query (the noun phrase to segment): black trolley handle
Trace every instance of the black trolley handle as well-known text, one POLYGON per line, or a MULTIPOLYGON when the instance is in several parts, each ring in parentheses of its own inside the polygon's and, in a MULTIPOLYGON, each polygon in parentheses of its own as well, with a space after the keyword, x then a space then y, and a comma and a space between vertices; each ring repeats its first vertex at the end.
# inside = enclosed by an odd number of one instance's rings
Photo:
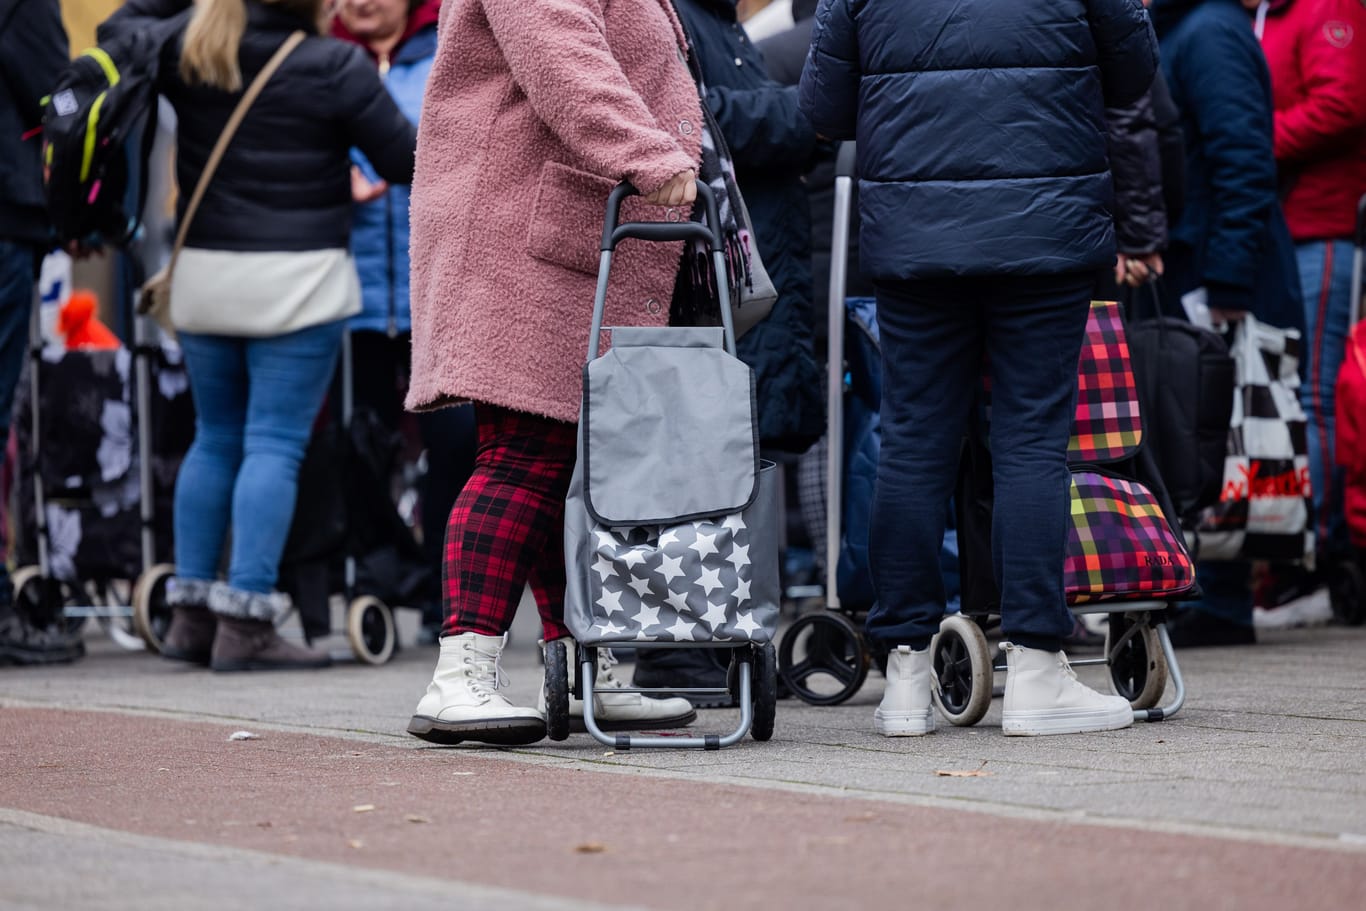
POLYGON ((628 197, 639 195, 639 191, 628 182, 623 181, 614 188, 608 198, 601 247, 601 252, 588 349, 588 362, 596 359, 600 352, 600 341, 609 278, 614 251, 619 241, 631 238, 654 242, 669 242, 695 240, 706 243, 715 268, 719 302, 727 353, 736 356, 735 332, 731 310, 728 277, 724 251, 725 243, 721 227, 717 202, 711 188, 702 181, 696 183, 697 199, 705 206, 706 224, 691 220, 676 222, 620 222, 621 206, 628 197))

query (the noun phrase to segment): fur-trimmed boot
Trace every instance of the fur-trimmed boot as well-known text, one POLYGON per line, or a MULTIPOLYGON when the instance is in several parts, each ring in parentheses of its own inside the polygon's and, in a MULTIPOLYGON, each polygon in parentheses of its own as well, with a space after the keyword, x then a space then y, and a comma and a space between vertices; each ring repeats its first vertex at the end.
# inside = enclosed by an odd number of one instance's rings
MULTIPOLYGON (((614 675, 617 661, 610 648, 597 648, 594 716, 599 729, 606 732, 611 731, 664 729, 686 726, 696 719, 696 711, 688 699, 680 697, 658 698, 636 693, 617 692, 628 685, 614 675)), ((571 637, 558 640, 565 643, 569 674, 571 731, 585 731, 583 700, 571 696, 579 670, 577 645, 571 637)), ((537 707, 545 713, 545 695, 542 687, 537 707)))
POLYGON ((209 607, 217 617, 217 628, 211 652, 210 666, 214 671, 288 670, 321 668, 331 665, 330 656, 325 652, 290 643, 281 638, 275 626, 275 621, 289 609, 290 603, 286 595, 279 593, 262 594, 235 589, 223 583, 214 583, 209 593, 209 607))
POLYGON ((1008 642, 1001 644, 1008 660, 1002 724, 1005 735, 1025 735, 1070 734, 1121 729, 1133 725, 1133 708, 1123 696, 1102 694, 1081 683, 1077 678, 1064 653, 1022 647, 1008 642))
POLYGON ((216 617, 209 608, 209 596, 213 581, 175 577, 169 580, 167 586, 167 603, 173 615, 160 652, 163 658, 205 666, 209 666, 217 625, 216 617))
POLYGON ((407 728, 408 733, 433 743, 450 744, 472 741, 501 745, 526 745, 543 739, 546 733, 544 713, 536 708, 516 706, 497 691, 506 684, 500 662, 507 637, 486 636, 470 632, 442 638, 436 670, 426 692, 418 704, 407 728))

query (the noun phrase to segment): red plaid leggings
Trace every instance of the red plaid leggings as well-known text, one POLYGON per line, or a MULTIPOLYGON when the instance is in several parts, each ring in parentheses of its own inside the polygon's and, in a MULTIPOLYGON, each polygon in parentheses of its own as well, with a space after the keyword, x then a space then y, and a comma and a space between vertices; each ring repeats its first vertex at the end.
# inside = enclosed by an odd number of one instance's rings
POLYGON ((542 621, 546 640, 569 635, 564 623, 565 570, 563 544, 564 502, 575 460, 576 425, 481 403, 475 405, 478 445, 474 471, 454 505, 448 523, 444 549, 443 580, 446 614, 442 636, 469 632, 498 637, 509 629, 526 584, 530 583, 542 621))

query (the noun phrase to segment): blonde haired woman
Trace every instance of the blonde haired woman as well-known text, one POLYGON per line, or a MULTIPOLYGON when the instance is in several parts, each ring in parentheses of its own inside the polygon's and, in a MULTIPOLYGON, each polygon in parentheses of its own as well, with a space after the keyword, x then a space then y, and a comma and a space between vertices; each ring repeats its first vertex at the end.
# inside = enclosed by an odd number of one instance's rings
POLYGON ((177 571, 169 596, 174 614, 163 655, 225 671, 326 666, 328 655, 283 642, 273 624, 288 601, 273 590, 294 510, 300 461, 335 366, 346 319, 360 311, 359 289, 348 249, 351 203, 349 149, 359 147, 386 181, 410 182, 416 135, 359 49, 320 36, 327 15, 323 0, 130 0, 101 29, 101 39, 181 15, 188 23, 165 50, 160 89, 177 111, 177 178, 182 191, 179 213, 245 88, 294 31, 307 33, 263 90, 233 138, 193 221, 174 275, 171 314, 183 348, 197 411, 196 437, 178 477, 174 513, 177 571), (226 581, 217 581, 220 558, 230 528, 232 541, 226 581))

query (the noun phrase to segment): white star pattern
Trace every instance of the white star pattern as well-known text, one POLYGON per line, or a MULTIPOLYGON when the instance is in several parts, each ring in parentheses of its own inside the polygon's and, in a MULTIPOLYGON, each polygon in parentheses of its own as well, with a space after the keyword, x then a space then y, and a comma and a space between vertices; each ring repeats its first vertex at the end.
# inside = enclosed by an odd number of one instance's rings
POLYGON ((597 538, 599 548, 615 548, 619 543, 614 534, 607 530, 600 528, 593 532, 597 538))
POLYGON ((707 535, 701 534, 699 531, 693 544, 688 547, 697 552, 700 558, 704 560, 708 555, 718 553, 715 543, 717 534, 707 535))
POLYGON ((603 589, 601 596, 596 603, 605 610, 608 616, 624 609, 620 603, 622 592, 613 592, 603 589))
POLYGON ((610 561, 599 555, 596 559, 592 569, 600 576, 600 583, 605 583, 607 579, 615 575, 616 569, 610 561))
POLYGON ((665 581, 666 586, 676 578, 685 574, 682 568, 683 557, 678 557, 664 556, 661 561, 661 566, 653 571, 663 576, 665 581))
POLYGON ((677 535, 677 530, 671 527, 664 531, 658 538, 657 546, 661 551, 672 545, 677 545, 681 543, 677 535))
POLYGON ((723 587, 720 578, 720 569, 712 568, 714 569, 702 569, 699 580, 693 583, 693 584, 703 589, 705 593, 709 596, 714 589, 723 587))
POLYGON ((634 620, 642 631, 648 627, 652 626, 659 625, 659 616, 660 608, 656 606, 650 606, 643 603, 634 618, 634 620))
POLYGON ((689 610, 689 607, 686 594, 682 593, 678 593, 670 590, 667 595, 667 603, 677 611, 681 613, 689 610))
POLYGON ((599 628, 602 632, 602 636, 612 636, 624 632, 624 628, 618 626, 609 619, 606 623, 599 624, 599 628))
POLYGON ((761 626, 753 619, 752 612, 738 613, 735 625, 735 630, 751 635, 761 629, 761 626))
POLYGON ((627 550, 618 557, 627 568, 632 568, 646 561, 646 556, 643 552, 643 548, 634 547, 627 550))
POLYGON ((751 598, 750 589, 750 581, 741 577, 737 582, 737 586, 735 591, 735 595, 737 602, 743 604, 751 598))
POLYGON ((636 593, 639 597, 644 598, 648 593, 650 584, 648 580, 639 578, 632 575, 631 580, 628 584, 636 593))
POLYGON ((727 618, 725 601, 721 604, 714 604, 708 601, 706 611, 699 619, 704 623, 714 632, 725 623, 727 618))
POLYGON ((737 573, 738 573, 742 566, 747 566, 750 562, 748 554, 749 548, 748 544, 743 546, 737 544, 733 546, 731 554, 727 559, 734 567, 737 573))
POLYGON ((721 528, 730 530, 733 532, 737 532, 745 530, 746 526, 739 513, 735 513, 727 516, 721 524, 721 528))
POLYGON ((667 629, 675 641, 691 641, 695 639, 694 631, 696 624, 687 621, 680 615, 672 626, 667 629))

